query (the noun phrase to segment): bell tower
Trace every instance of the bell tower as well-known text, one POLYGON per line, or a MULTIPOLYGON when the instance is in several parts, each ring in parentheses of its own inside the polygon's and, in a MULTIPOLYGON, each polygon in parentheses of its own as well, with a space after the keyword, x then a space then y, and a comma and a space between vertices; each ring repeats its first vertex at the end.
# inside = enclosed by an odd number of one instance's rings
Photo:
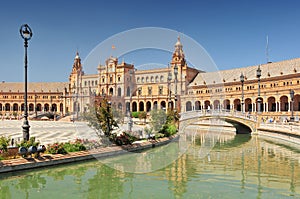
POLYGON ((78 51, 77 51, 75 56, 71 74, 70 73, 69 80, 69 96, 71 97, 70 102, 70 107, 71 111, 78 113, 80 110, 80 105, 79 100, 80 96, 79 96, 82 92, 82 77, 84 74, 82 67, 81 60, 78 51))
POLYGON ((175 90, 172 92, 177 93, 177 94, 179 98, 181 94, 182 95, 186 94, 186 90, 187 84, 186 85, 187 68, 187 64, 185 59, 185 55, 183 50, 183 46, 181 42, 180 38, 178 35, 177 41, 174 46, 175 48, 172 57, 171 66, 171 70, 173 78, 175 90))

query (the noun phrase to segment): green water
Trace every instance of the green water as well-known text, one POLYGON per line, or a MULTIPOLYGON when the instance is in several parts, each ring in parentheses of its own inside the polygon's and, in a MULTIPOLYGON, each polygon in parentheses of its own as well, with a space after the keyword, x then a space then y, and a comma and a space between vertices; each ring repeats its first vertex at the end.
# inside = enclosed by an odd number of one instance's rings
POLYGON ((90 161, 6 174, 0 174, 0 198, 10 199, 29 198, 55 199, 62 198, 146 198, 244 198, 300 198, 300 146, 294 145, 273 139, 260 138, 256 136, 228 134, 224 135, 210 133, 203 135, 195 135, 182 138, 178 142, 174 142, 166 146, 158 147, 139 153, 126 155, 110 158, 90 161))

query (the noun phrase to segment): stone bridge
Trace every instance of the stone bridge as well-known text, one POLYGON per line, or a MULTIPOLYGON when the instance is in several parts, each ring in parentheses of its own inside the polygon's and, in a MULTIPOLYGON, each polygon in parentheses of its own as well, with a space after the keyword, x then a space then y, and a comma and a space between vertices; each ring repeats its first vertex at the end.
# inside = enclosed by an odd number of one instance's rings
POLYGON ((200 111, 202 110, 198 111, 190 111, 182 113, 181 112, 180 125, 179 129, 181 133, 188 125, 194 124, 202 120, 210 120, 214 119, 218 120, 222 120, 226 122, 230 123, 235 127, 238 134, 243 133, 256 133, 257 131, 258 126, 257 117, 249 114, 235 111, 221 110, 200 111))

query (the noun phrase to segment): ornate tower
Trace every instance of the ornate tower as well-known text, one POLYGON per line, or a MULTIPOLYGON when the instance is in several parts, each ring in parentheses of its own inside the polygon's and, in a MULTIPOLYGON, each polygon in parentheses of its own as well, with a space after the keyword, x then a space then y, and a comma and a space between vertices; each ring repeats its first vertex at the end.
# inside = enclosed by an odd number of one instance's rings
POLYGON ((71 74, 70 73, 69 80, 69 87, 70 105, 70 111, 76 113, 77 117, 81 106, 79 98, 82 93, 82 77, 84 74, 83 70, 82 69, 81 59, 80 59, 78 51, 77 51, 75 56, 71 74))

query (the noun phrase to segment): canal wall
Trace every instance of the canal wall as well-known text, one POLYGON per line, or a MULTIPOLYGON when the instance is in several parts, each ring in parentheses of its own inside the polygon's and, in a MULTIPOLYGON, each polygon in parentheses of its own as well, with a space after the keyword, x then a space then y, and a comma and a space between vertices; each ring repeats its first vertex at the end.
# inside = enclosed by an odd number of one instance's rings
POLYGON ((40 157, 36 158, 20 158, 0 161, 0 173, 17 171, 42 167, 51 166, 69 163, 81 161, 89 160, 97 158, 101 158, 125 154, 129 152, 134 152, 155 147, 158 146, 165 145, 171 142, 179 140, 179 135, 175 135, 167 138, 160 138, 160 139, 143 142, 131 145, 117 146, 113 146, 100 148, 87 151, 74 152, 66 154, 67 155, 57 154, 53 155, 49 154, 44 154, 40 157))

